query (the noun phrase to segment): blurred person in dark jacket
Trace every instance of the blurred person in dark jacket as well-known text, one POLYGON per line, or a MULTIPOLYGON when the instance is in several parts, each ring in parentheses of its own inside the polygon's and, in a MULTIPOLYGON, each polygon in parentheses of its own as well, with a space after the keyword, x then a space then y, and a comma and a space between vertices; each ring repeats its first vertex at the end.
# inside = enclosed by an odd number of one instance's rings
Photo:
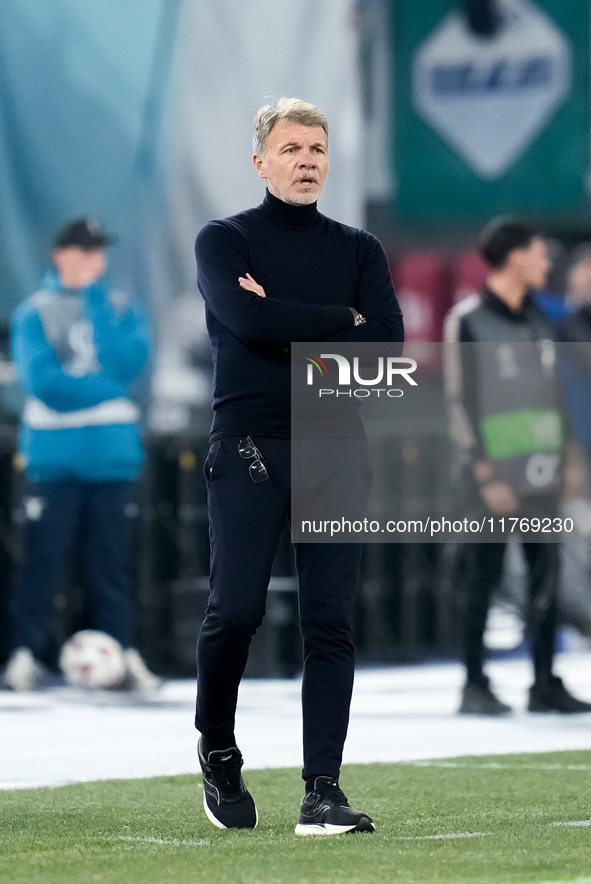
MULTIPOLYGON (((466 544, 466 603, 463 645, 466 680, 459 712, 499 716, 512 710, 494 695, 484 669, 484 632, 492 593, 502 574, 510 516, 540 523, 543 517, 551 521, 558 511, 568 439, 564 421, 563 394, 559 376, 552 327, 532 297, 532 290, 542 287, 550 265, 543 238, 533 227, 503 218, 490 223, 481 236, 481 252, 491 270, 481 293, 458 303, 446 317, 445 381, 451 422, 464 466, 463 479, 467 509, 473 518, 481 517, 494 526, 490 541, 466 544)), ((559 547, 545 536, 531 532, 520 536, 528 569, 528 631, 532 649, 534 680, 529 692, 529 712, 591 712, 591 705, 574 698, 553 671, 559 578, 559 547)))

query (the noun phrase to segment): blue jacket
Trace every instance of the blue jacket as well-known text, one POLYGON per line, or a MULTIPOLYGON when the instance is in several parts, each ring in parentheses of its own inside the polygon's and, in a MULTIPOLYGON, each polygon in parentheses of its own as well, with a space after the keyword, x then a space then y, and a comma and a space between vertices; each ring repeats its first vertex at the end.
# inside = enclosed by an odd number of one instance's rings
POLYGON ((587 449, 591 448, 591 363, 587 355, 588 345, 591 340, 591 314, 588 308, 573 309, 566 298, 537 292, 536 300, 553 324, 555 341, 568 344, 558 349, 559 365, 575 437, 587 449))
POLYGON ((27 395, 20 430, 19 449, 29 476, 37 480, 62 481, 66 480, 99 481, 134 479, 138 472, 143 455, 138 423, 139 409, 128 397, 130 387, 147 361, 149 350, 148 326, 143 309, 120 292, 111 291, 104 277, 85 289, 64 290, 55 269, 43 279, 42 288, 19 306, 13 316, 11 335, 12 355, 20 381, 27 395))

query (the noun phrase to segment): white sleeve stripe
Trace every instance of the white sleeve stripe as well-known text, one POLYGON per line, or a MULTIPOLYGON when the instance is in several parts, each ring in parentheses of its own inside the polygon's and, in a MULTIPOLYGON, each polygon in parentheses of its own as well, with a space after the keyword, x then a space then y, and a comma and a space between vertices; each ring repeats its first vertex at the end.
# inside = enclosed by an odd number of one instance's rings
POLYGON ((92 407, 65 412, 60 412, 50 408, 40 400, 35 398, 30 398, 26 401, 23 413, 23 424, 33 429, 48 430, 85 427, 90 426, 124 424, 131 424, 137 422, 140 416, 138 407, 128 399, 122 397, 104 402, 92 407))
POLYGON ((445 319, 444 330, 444 385, 450 420, 456 436, 456 440, 460 447, 466 449, 473 449, 476 445, 477 439, 476 434, 463 402, 463 380, 461 356, 461 343, 459 339, 461 320, 480 305, 481 300, 479 295, 471 295, 461 301, 452 308, 445 319))

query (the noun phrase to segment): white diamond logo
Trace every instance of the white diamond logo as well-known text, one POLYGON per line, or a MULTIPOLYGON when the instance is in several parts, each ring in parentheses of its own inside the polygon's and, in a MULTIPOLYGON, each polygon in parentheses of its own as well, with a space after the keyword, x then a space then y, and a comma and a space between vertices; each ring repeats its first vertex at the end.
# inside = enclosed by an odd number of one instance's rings
POLYGON ((568 94, 571 78, 571 51, 569 42, 545 13, 528 0, 499 0, 504 24, 493 38, 481 38, 470 31, 460 11, 451 11, 437 28, 418 49, 413 64, 413 102, 416 110, 465 160, 480 177, 491 181, 505 174, 530 145, 568 94))

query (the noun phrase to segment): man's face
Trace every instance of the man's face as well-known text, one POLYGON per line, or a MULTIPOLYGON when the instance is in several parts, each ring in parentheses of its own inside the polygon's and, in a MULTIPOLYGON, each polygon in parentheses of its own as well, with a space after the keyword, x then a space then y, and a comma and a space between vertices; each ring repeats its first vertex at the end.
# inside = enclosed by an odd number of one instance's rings
POLYGON ((265 157, 255 154, 253 158, 256 170, 260 177, 266 180, 269 192, 279 199, 292 205, 309 205, 318 199, 324 187, 328 170, 328 158, 327 137, 322 127, 309 127, 281 119, 273 128, 269 134, 265 157))
POLYGON ((534 237, 528 247, 511 252, 511 258, 514 268, 518 273, 524 285, 533 288, 540 288, 544 285, 551 263, 548 257, 545 242, 541 237, 534 237))
POLYGON ((575 298, 577 302, 587 304, 591 303, 591 255, 584 257, 571 268, 568 279, 568 293, 575 298))
POLYGON ((55 249, 52 254, 52 259, 57 269, 62 284, 67 288, 78 288, 87 286, 96 281, 105 271, 107 262, 104 249, 85 250, 75 246, 70 246, 63 248, 55 249))

